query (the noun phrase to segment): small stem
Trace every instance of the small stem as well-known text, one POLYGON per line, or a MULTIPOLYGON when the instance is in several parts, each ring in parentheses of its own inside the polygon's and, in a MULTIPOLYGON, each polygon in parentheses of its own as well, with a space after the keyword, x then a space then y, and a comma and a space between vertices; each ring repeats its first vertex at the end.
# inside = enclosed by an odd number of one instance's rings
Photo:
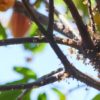
MULTIPOLYGON (((59 78, 62 79, 59 77, 64 77, 62 75, 64 74, 61 74, 63 70, 64 69, 60 68, 58 69, 57 70, 50 73, 41 77, 34 82, 30 83, 23 84, 13 85, 6 85, 0 86, 0 91, 14 90, 25 89, 29 89, 27 90, 34 88, 35 88, 49 84, 55 82, 59 80, 59 78)), ((64 73, 64 72, 63 71, 63 73, 64 73)), ((67 76, 66 75, 66 77, 67 77, 67 76)))
POLYGON ((21 94, 17 97, 17 100, 23 100, 23 98, 27 93, 31 91, 31 89, 27 89, 23 90, 21 94))
MULTIPOLYGON (((2 40, 0 40, 0 46, 12 45, 17 44, 31 43, 48 43, 48 40, 43 36, 41 36, 41 39, 39 36, 35 36, 33 37, 29 37, 17 38, 13 38, 2 40)), ((74 48, 79 49, 80 48, 80 44, 77 42, 71 39, 66 39, 55 36, 53 37, 56 43, 65 45, 70 46, 74 48)))
POLYGON ((89 15, 91 24, 92 29, 92 33, 95 34, 96 32, 95 22, 94 21, 92 8, 91 1, 92 0, 88 0, 87 4, 88 6, 89 15))

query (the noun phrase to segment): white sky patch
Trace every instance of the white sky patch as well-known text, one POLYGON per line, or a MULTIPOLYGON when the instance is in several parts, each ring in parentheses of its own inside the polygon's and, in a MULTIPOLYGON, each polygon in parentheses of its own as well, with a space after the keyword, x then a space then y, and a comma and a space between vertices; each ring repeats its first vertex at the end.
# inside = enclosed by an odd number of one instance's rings
POLYGON ((13 11, 11 10, 13 9, 10 9, 5 12, 0 12, 0 24, 1 22, 4 27, 8 27, 9 23, 10 20, 9 20, 11 16, 13 11))

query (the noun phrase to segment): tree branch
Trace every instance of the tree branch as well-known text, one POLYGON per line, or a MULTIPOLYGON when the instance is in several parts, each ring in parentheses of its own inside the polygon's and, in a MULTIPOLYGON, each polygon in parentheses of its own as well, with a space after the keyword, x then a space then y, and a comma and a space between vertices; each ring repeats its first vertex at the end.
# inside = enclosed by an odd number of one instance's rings
POLYGON ((93 15, 92 9, 91 0, 88 0, 87 4, 88 6, 88 10, 90 19, 92 31, 93 35, 94 34, 96 33, 96 29, 94 20, 93 15))
POLYGON ((93 44, 94 41, 92 41, 86 26, 84 24, 81 17, 78 12, 77 9, 74 4, 72 0, 65 0, 63 1, 67 4, 65 5, 69 5, 68 6, 75 21, 81 36, 82 40, 83 44, 82 42, 83 46, 82 44, 83 49, 82 47, 83 51, 84 52, 82 52, 84 57, 87 58, 89 58, 93 65, 95 65, 95 70, 96 68, 99 72, 100 74, 100 56, 98 56, 98 51, 97 53, 95 49, 99 49, 95 47, 97 46, 93 45, 96 43, 93 44))
MULTIPOLYGON (((56 27, 60 30, 58 32, 60 32, 60 34, 61 34, 68 37, 72 39, 74 39, 78 40, 78 36, 77 38, 75 34, 73 30, 72 32, 72 28, 73 27, 69 26, 69 24, 67 20, 65 21, 66 18, 63 16, 65 15, 63 15, 55 8, 54 7, 54 12, 59 19, 59 21, 54 23, 54 29, 57 31, 56 28, 56 27)), ((49 4, 47 1, 48 0, 44 0, 44 2, 48 8, 49 4)))
POLYGON ((31 91, 31 89, 27 89, 23 90, 21 94, 15 99, 17 100, 23 100, 23 98, 27 93, 31 91))
MULTIPOLYGON (((61 68, 58 69, 56 71, 52 71, 52 72, 48 74, 43 76, 44 77, 40 77, 43 78, 40 80, 44 79, 48 79, 46 78, 53 76, 54 74, 58 74, 57 78, 58 77, 60 78, 61 75, 62 76, 64 73, 62 74, 60 74, 60 77, 59 74, 57 73, 59 73, 64 70, 61 68)), ((27 93, 33 89, 33 87, 31 88, 26 89, 28 88, 26 88, 17 98, 17 100, 22 100, 22 99, 27 93)))
POLYGON ((82 39, 83 45, 84 47, 90 49, 94 47, 93 44, 93 43, 90 36, 86 26, 84 24, 81 17, 78 12, 77 9, 74 4, 72 0, 64 0, 64 1, 69 8, 74 19, 78 28, 80 34, 82 39))
POLYGON ((32 19, 38 26, 43 35, 46 37, 46 40, 47 38, 52 48, 55 52, 58 57, 61 61, 64 66, 65 69, 67 73, 70 73, 68 74, 79 80, 82 82, 86 83, 88 85, 100 90, 100 82, 98 82, 94 80, 88 76, 84 74, 78 70, 71 64, 70 63, 66 57, 62 52, 51 36, 51 35, 48 34, 48 33, 43 27, 38 20, 34 15, 34 13, 31 7, 28 5, 27 0, 22 0, 24 5, 26 8, 26 9, 29 13, 32 18, 32 19))
POLYGON ((95 0, 97 5, 97 7, 100 13, 100 0, 95 0))
MULTIPOLYGON (((67 77, 65 78, 69 77, 69 74, 62 72, 62 69, 58 69, 57 71, 51 72, 51 73, 41 77, 36 81, 31 83, 23 84, 12 85, 8 85, 0 86, 0 91, 16 90, 23 89, 28 89, 37 88, 42 86, 47 85, 51 83, 53 83, 59 80, 62 80, 64 76, 64 78, 67 77)), ((100 90, 100 82, 97 81, 93 79, 86 75, 82 74, 81 75, 82 80, 84 76, 86 83, 90 82, 91 85, 89 86, 93 85, 91 86, 94 87, 96 89, 100 90)))
MULTIPOLYGON (((67 29, 65 28, 70 26, 65 26, 62 21, 60 24, 63 26, 59 27, 59 26, 56 21, 54 24, 54 30, 58 32, 63 35, 72 39, 76 36, 74 34, 71 29, 70 31, 70 28, 67 29), (64 31, 65 30, 67 31, 64 31)), ((38 19, 41 24, 47 26, 49 21, 47 16, 46 16, 42 14, 37 11, 36 10, 36 9, 32 7, 33 8, 34 16, 38 19)), ((15 10, 18 9, 16 10, 24 14, 31 19, 31 16, 26 12, 24 7, 23 4, 20 3, 22 2, 16 1, 14 8, 15 10), (23 7, 20 7, 21 6, 23 7), (22 8, 23 8, 23 9, 22 10, 22 8)))
MULTIPOLYGON (((31 43, 48 43, 48 40, 43 36, 41 36, 41 38, 38 36, 33 36, 35 37, 30 37, 24 38, 26 37, 22 38, 14 38, 2 40, 0 40, 0 46, 3 46, 16 44, 31 43)), ((61 44, 73 47, 73 48, 78 49, 80 48, 80 43, 77 42, 71 39, 66 39, 55 36, 54 35, 54 40, 59 44, 61 44)))
POLYGON ((53 32, 54 20, 54 1, 53 0, 49 0, 49 21, 47 30, 49 34, 51 34, 53 37, 53 32))
POLYGON ((63 69, 61 68, 57 69, 57 70, 50 73, 41 77, 37 80, 34 82, 25 84, 11 85, 6 85, 0 86, 0 91, 14 90, 23 89, 28 89, 37 88, 41 86, 45 86, 44 85, 52 83, 57 81, 61 79, 62 79, 63 76, 68 77, 66 73, 65 75, 63 71, 62 73, 63 69))

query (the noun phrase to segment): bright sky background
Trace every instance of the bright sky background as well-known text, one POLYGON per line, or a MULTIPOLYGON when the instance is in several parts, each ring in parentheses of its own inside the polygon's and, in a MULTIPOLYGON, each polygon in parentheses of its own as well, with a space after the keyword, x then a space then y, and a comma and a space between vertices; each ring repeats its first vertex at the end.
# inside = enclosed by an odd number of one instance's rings
MULTIPOLYGON (((13 45, 11 46, 0 47, 0 77, 0 84, 1 84, 19 79, 22 77, 16 73, 13 70, 12 72, 13 66, 17 65, 20 66, 24 66, 28 67, 32 69, 37 73, 39 77, 48 73, 52 71, 57 69, 58 68, 63 66, 53 51, 48 44, 45 49, 42 53, 37 54, 33 54, 26 51, 25 52, 22 45, 13 45), (29 63, 26 63, 25 58, 31 56, 33 57, 33 62, 29 63)), ((69 94, 67 90, 71 88, 71 87, 75 87, 82 84, 79 81, 71 79, 67 79, 67 81, 65 80, 66 81, 57 82, 47 86, 45 86, 35 90, 32 95, 32 100, 36 100, 38 93, 46 91, 46 92, 48 95, 48 100, 60 100, 56 97, 58 96, 54 96, 54 91, 53 93, 50 89, 50 87, 56 87, 62 91, 64 93, 65 93, 68 99, 66 100, 91 100, 91 98, 95 96, 98 92, 98 91, 94 89, 90 89, 88 86, 89 89, 90 90, 86 91, 86 86, 85 88, 81 88, 69 94), (69 83, 71 84, 68 84, 69 83)), ((93 77, 94 77, 98 74, 92 70, 90 66, 83 65, 82 62, 83 61, 76 61, 76 59, 75 55, 71 56, 68 55, 68 51, 69 52, 65 46, 62 46, 62 50, 71 61, 72 62, 76 65, 75 66, 84 72, 88 74, 93 77)), ((10 10, 8 11, 7 12, 5 16, 4 13, 0 13, 0 22, 2 22, 5 27, 6 25, 6 23, 9 18, 10 12, 11 12, 10 10)))

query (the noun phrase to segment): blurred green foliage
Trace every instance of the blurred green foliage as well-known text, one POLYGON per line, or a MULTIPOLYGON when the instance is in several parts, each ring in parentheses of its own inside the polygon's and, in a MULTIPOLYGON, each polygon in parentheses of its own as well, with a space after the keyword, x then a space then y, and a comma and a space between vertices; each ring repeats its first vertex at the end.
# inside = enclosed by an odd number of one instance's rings
MULTIPOLYGON (((31 79, 36 80, 37 78, 37 76, 35 72, 30 69, 26 68, 27 67, 23 67, 19 66, 21 67, 17 66, 19 67, 14 67, 14 71, 15 71, 25 77, 22 77, 22 79, 7 83, 8 84, 4 84, 4 85, 8 85, 21 84, 26 83, 31 79)), ((24 91, 22 90, 13 90, 12 88, 12 90, 0 92, 0 100, 16 100, 21 93, 24 91)), ((30 90, 23 98, 23 100, 30 100, 30 96, 31 92, 30 90)))
POLYGON ((5 39, 7 38, 6 31, 4 27, 3 27, 1 23, 0 24, 0 40, 5 39))
POLYGON ((41 93, 40 95, 39 93, 37 100, 47 100, 47 95, 45 93, 41 93))
POLYGON ((60 100, 66 100, 66 95, 61 92, 61 91, 56 88, 52 88, 53 91, 58 95, 59 99, 60 100))
POLYGON ((91 100, 100 100, 100 94, 98 94, 91 100))

